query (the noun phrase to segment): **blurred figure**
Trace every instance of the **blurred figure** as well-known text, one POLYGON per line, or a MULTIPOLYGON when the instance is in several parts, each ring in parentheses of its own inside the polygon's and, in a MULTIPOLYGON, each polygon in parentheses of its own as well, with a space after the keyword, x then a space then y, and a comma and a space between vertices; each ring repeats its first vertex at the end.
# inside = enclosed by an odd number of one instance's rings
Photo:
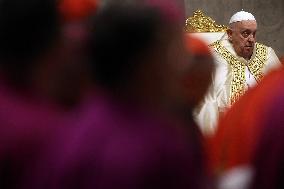
POLYGON ((203 163, 201 159, 196 158, 201 149, 194 145, 200 141, 195 141, 196 136, 191 138, 192 133, 175 118, 169 109, 180 95, 181 85, 181 64, 178 57, 182 57, 176 49, 184 49, 183 33, 177 10, 173 7, 171 2, 165 1, 141 1, 128 4, 109 4, 102 8, 96 16, 93 24, 91 52, 92 56, 93 76, 97 86, 95 97, 86 104, 85 117, 79 121, 77 127, 72 127, 70 131, 61 133, 51 149, 51 154, 47 152, 45 162, 51 162, 45 166, 40 164, 37 176, 34 180, 41 184, 40 188, 137 188, 202 188, 203 163), (175 63, 169 58, 169 54, 177 59, 175 63))
MULTIPOLYGON (((203 136, 199 128, 195 122, 194 117, 194 110, 199 106, 205 95, 212 81, 212 75, 214 71, 215 66, 213 57, 209 47, 201 40, 190 35, 191 34, 186 34, 185 38, 187 51, 189 55, 189 67, 185 70, 184 75, 184 84, 185 88, 186 104, 189 110, 188 110, 186 115, 187 119, 189 125, 195 126, 195 135, 199 136, 202 140, 203 147, 206 147, 206 137, 203 136)), ((198 158, 205 160, 207 155, 205 151, 202 151, 202 154, 198 158)), ((204 181, 211 178, 211 176, 209 173, 204 179, 204 181)), ((207 164, 205 166, 206 170, 208 170, 207 164)))
POLYGON ((89 22, 92 15, 96 12, 99 2, 95 0, 60 0, 57 5, 60 13, 61 29, 61 37, 57 45, 56 54, 47 62, 48 66, 44 67, 45 71, 41 74, 43 83, 39 84, 49 90, 45 91, 52 100, 66 109, 72 109, 83 99, 88 91, 92 88, 91 81, 91 76, 89 64, 88 48, 89 34, 89 22))
POLYGON ((43 101, 47 101, 58 104, 63 108, 69 108, 77 104, 87 84, 88 76, 86 65, 87 60, 86 56, 87 46, 86 42, 87 38, 86 28, 81 26, 76 28, 77 31, 73 28, 61 25, 61 15, 58 14, 57 1, 52 14, 43 9, 44 3, 37 3, 32 2, 27 4, 14 0, 10 2, 3 1, 1 7, 2 12, 1 21, 2 25, 1 34, 1 57, 1 74, 3 79, 9 86, 26 93, 28 89, 28 95, 35 95, 43 101), (39 12, 42 7, 43 13, 39 12), (49 18, 46 14, 50 14, 49 18))
POLYGON ((260 135, 259 140, 257 140, 256 151, 254 154, 253 158, 254 178, 252 184, 252 189, 282 189, 284 186, 284 181, 283 183, 284 175, 283 171, 284 169, 284 121, 283 117, 284 113, 283 109, 284 105, 284 92, 283 88, 284 80, 284 70, 282 70, 274 74, 274 81, 270 83, 272 87, 277 83, 277 90, 273 90, 273 98, 270 99, 270 104, 264 108, 267 108, 267 113, 262 120, 261 124, 263 128, 260 135))
POLYGON ((6 78, 6 82, 10 82, 9 84, 19 88, 31 88, 35 83, 35 73, 41 65, 37 62, 47 59, 54 52, 53 49, 55 48, 60 36, 59 19, 57 11, 54 6, 55 2, 50 2, 36 3, 32 0, 28 3, 21 2, 20 0, 13 0, 11 1, 5 1, 1 2, 1 15, 0 19, 1 23, 0 37, 1 43, 0 48, 1 70, 2 80, 6 78), (43 12, 39 12, 42 8, 43 12), (37 19, 33 17, 37 15, 37 19))
MULTIPOLYGON (((283 67, 282 69, 273 72, 263 79, 263 81, 255 88, 251 90, 236 103, 220 121, 218 131, 211 141, 210 150, 211 165, 214 173, 217 176, 219 188, 225 188, 229 189, 234 188, 248 188, 249 185, 253 176, 253 169, 252 165, 255 159, 260 159, 267 156, 263 151, 261 155, 257 153, 256 157, 255 157, 256 149, 262 149, 270 156, 275 156, 268 152, 270 148, 265 148, 265 145, 257 146, 262 140, 262 135, 266 135, 266 127, 273 127, 278 125, 277 117, 277 113, 282 108, 271 108, 280 105, 276 99, 282 98, 283 91, 282 87, 283 83, 283 67), (275 121, 270 120, 270 122, 265 121, 268 119, 274 118, 271 114, 275 113, 275 121)), ((261 170, 261 166, 265 166, 264 158, 261 164, 258 165, 261 170)), ((266 172, 266 175, 271 175, 271 179, 274 176, 266 172)), ((260 182, 261 180, 257 179, 256 182, 260 182)), ((267 135, 272 137, 271 133, 267 135)))
POLYGON ((212 81, 212 76, 215 67, 213 58, 209 48, 203 41, 194 37, 187 33, 186 38, 186 47, 189 54, 189 58, 190 62, 189 68, 186 69, 185 78, 186 95, 188 98, 188 102, 192 110, 193 110, 200 104, 204 97, 212 81))
MULTIPOLYGON (((56 131, 62 125, 66 115, 66 107, 65 99, 70 103, 69 96, 62 95, 60 91, 66 90, 61 79, 62 74, 59 68, 60 57, 67 54, 62 53, 62 33, 60 21, 60 16, 58 12, 57 1, 49 0, 3 0, 0 4, 0 101, 0 186, 1 189, 25 188, 24 184, 31 174, 34 166, 56 131)), ((70 99, 75 100, 72 96, 70 99)))

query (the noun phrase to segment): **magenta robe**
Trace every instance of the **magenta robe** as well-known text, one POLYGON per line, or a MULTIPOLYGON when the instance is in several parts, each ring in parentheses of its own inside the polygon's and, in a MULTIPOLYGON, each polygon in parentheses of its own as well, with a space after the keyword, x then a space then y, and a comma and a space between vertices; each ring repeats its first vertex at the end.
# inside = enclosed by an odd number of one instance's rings
POLYGON ((62 125, 65 113, 57 108, 57 107, 38 98, 32 93, 24 92, 19 90, 15 90, 7 85, 3 80, 1 80, 0 87, 0 188, 3 189, 7 188, 11 189, 16 188, 25 188, 26 178, 30 177, 32 171, 36 165, 36 163, 40 158, 42 153, 46 150, 49 143, 57 128, 62 125))
MULTIPOLYGON (((149 111, 145 108, 138 108, 137 105, 118 102, 114 99, 99 96, 88 102, 84 110, 83 117, 79 118, 77 123, 72 123, 68 130, 63 130, 53 142, 43 159, 33 180, 37 188, 67 188, 126 189, 150 189, 192 188, 197 189, 202 188, 207 183, 203 173, 203 167, 200 144, 199 138, 189 131, 191 130, 181 126, 178 122, 172 121, 163 115, 159 115, 149 111)), ((189 127, 197 127, 194 125, 189 125, 189 127)))

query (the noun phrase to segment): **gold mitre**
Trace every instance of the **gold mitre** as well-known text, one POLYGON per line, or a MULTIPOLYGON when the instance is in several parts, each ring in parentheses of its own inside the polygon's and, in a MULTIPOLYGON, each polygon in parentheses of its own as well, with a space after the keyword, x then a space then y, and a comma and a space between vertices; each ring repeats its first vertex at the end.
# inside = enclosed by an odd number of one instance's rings
POLYGON ((223 32, 227 31, 228 27, 224 25, 220 25, 216 24, 214 20, 211 18, 205 15, 201 10, 196 10, 198 11, 195 11, 192 17, 190 17, 186 20, 186 24, 185 28, 186 32, 194 32, 192 33, 201 32, 223 32))

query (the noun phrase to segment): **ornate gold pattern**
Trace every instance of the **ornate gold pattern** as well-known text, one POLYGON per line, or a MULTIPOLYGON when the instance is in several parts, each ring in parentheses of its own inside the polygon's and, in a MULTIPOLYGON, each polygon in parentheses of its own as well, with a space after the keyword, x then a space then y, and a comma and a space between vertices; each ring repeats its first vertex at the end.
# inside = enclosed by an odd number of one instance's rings
POLYGON ((216 24, 214 20, 211 18, 205 15, 201 10, 196 10, 198 11, 195 11, 192 17, 190 17, 186 20, 186 24, 185 28, 186 32, 225 32, 228 28, 227 26, 221 25, 216 24))
POLYGON ((252 73, 258 83, 263 77, 263 73, 262 71, 265 64, 267 60, 268 55, 268 51, 266 46, 262 44, 258 43, 256 43, 256 54, 255 56, 252 60, 248 65, 248 67, 251 73, 252 73))
MULTIPOLYGON (((245 90, 245 81, 246 83, 245 74, 245 69, 246 65, 242 62, 240 61, 233 55, 224 47, 221 45, 220 41, 217 41, 210 45, 210 46, 226 60, 230 65, 232 69, 233 76, 232 77, 230 92, 230 102, 231 106, 233 104, 244 94, 245 90)), ((263 74, 262 70, 267 60, 267 47, 264 45, 257 43, 256 44, 256 53, 254 58, 249 62, 248 67, 250 71, 255 78, 258 83, 262 78, 263 74)))

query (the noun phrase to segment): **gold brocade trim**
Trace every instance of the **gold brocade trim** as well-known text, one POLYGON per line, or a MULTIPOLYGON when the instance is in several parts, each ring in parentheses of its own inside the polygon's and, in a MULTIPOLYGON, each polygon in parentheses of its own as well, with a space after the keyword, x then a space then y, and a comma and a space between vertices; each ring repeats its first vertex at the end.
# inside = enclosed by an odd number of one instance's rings
MULTIPOLYGON (((230 65, 232 69, 233 77, 232 75, 233 78, 231 82, 230 93, 230 102, 231 106, 233 104, 244 94, 245 90, 245 81, 246 83, 245 74, 245 69, 246 65, 242 62, 238 60, 238 58, 231 54, 226 48, 221 45, 220 41, 217 41, 210 45, 210 46, 226 60, 230 65)), ((263 74, 262 70, 267 60, 267 47, 264 45, 257 43, 256 44, 256 53, 253 59, 249 62, 248 67, 250 71, 258 83, 262 78, 263 74)))
POLYGON ((221 25, 216 24, 214 20, 211 18, 207 16, 200 10, 196 10, 193 15, 194 16, 190 17, 186 20, 186 24, 185 28, 186 32, 193 32, 191 33, 200 32, 226 32, 228 28, 227 26, 221 25))
POLYGON ((255 78, 258 83, 263 77, 264 76, 262 71, 265 64, 267 60, 268 56, 268 51, 266 46, 262 44, 258 43, 256 43, 256 54, 252 61, 250 63, 249 61, 248 67, 250 71, 253 75, 255 78))

